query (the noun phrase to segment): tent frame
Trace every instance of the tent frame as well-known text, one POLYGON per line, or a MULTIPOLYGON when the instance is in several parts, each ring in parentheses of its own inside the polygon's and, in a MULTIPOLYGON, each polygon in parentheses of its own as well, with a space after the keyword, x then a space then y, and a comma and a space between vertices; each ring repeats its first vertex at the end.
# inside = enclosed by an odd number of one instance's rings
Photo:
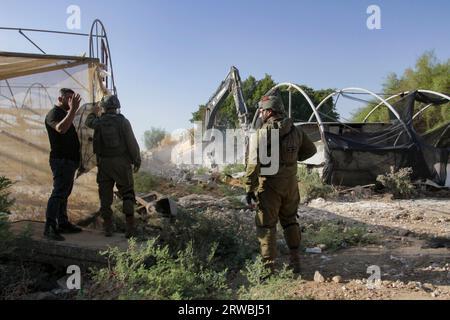
MULTIPOLYGON (((419 90, 421 89, 417 90, 419 93, 426 93, 438 96, 439 97, 446 99, 450 102, 450 96, 437 92, 429 90, 419 90)), ((372 114, 378 109, 383 106, 383 103, 380 103, 371 110, 364 119, 363 122, 366 123, 372 114)), ((397 97, 400 97, 408 95, 411 91, 404 91, 406 92, 399 93, 391 96, 386 99, 386 101, 389 101, 397 97)), ((433 104, 429 104, 416 113, 413 117, 413 119, 417 118, 418 116, 432 106, 433 106, 433 104)))
POLYGON ((17 57, 43 59, 53 59, 74 61, 74 66, 81 64, 92 62, 101 64, 103 68, 102 76, 105 78, 106 88, 113 94, 117 94, 117 89, 115 85, 114 72, 110 47, 106 30, 103 23, 99 19, 95 19, 92 24, 89 34, 51 30, 4 27, 0 27, 0 31, 16 31, 41 52, 41 54, 8 52, 0 52, 0 56, 9 57, 17 57), (24 32, 44 33, 64 35, 75 36, 89 37, 89 57, 58 55, 48 54, 29 37, 24 32))

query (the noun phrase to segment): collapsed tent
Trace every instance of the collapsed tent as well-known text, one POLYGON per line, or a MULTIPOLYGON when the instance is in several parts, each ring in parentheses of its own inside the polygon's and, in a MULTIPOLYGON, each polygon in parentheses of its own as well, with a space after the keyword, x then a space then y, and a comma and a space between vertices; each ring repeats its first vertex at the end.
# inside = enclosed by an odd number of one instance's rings
MULTIPOLYGON (((266 95, 281 94, 281 89, 287 90, 289 97, 286 107, 289 115, 293 112, 292 97, 293 92, 299 93, 304 99, 303 107, 308 106, 311 110, 309 120, 295 123, 302 128, 316 145, 318 152, 313 157, 302 162, 302 164, 312 168, 318 168, 325 182, 337 186, 352 186, 372 184, 376 182, 378 176, 391 172, 391 167, 396 171, 402 168, 412 168, 412 180, 420 180, 436 187, 450 187, 450 122, 442 123, 423 133, 415 127, 416 120, 433 107, 440 108, 446 115, 450 106, 450 97, 444 94, 427 90, 400 93, 384 99, 378 94, 362 88, 348 88, 335 91, 328 95, 316 106, 301 86, 291 83, 280 83, 269 90, 266 95), (381 103, 375 105, 362 122, 354 122, 346 120, 340 116, 334 117, 321 111, 321 107, 331 103, 334 109, 342 96, 363 104, 363 107, 372 106, 376 100, 381 103), (369 117, 379 108, 387 108, 390 120, 378 122, 368 122, 369 117), (361 95, 370 95, 371 100, 362 100, 361 95), (397 100, 393 105, 388 102, 397 100), (327 122, 321 119, 332 120, 327 122)), ((252 129, 258 129, 262 124, 257 110, 252 123, 252 129)))
POLYGON ((431 93, 416 91, 403 95, 399 101, 392 105, 391 115, 395 116, 391 122, 375 124, 367 123, 362 124, 340 123, 324 126, 323 134, 325 161, 323 177, 328 184, 351 186, 374 183, 379 175, 386 174, 392 166, 395 170, 408 167, 413 169, 412 179, 431 182, 440 187, 450 187, 450 123, 445 124, 433 130, 422 135, 417 132, 413 125, 415 105, 418 102, 429 105, 444 105, 449 100, 431 93))

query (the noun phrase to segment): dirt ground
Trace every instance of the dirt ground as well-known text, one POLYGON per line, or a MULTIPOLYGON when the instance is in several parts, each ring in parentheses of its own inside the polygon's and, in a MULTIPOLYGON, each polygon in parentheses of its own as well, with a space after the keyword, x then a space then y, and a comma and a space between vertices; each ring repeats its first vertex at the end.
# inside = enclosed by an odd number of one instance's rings
MULTIPOLYGON (((26 181, 16 181, 11 188, 11 197, 16 199, 12 209, 11 221, 27 220, 38 221, 45 221, 45 214, 47 203, 52 190, 51 177, 44 177, 41 184, 33 183, 26 181)), ((95 173, 92 172, 76 180, 74 186, 72 194, 69 200, 68 210, 70 219, 75 222, 79 220, 83 217, 92 213, 98 210, 98 195, 97 186, 95 180, 95 173)))
POLYGON ((450 248, 448 238, 450 234, 450 199, 389 200, 385 197, 376 197, 369 200, 357 200, 349 202, 337 201, 314 200, 307 206, 302 206, 299 210, 300 221, 320 220, 318 221, 340 220, 348 224, 363 224, 367 226, 367 230, 377 236, 379 244, 343 249, 331 254, 303 254, 303 280, 296 283, 293 295, 310 297, 316 299, 450 299, 450 248), (368 266, 379 266, 381 273, 381 283, 374 289, 368 289, 368 266), (317 270, 327 279, 325 283, 314 282, 314 275, 317 270), (331 279, 336 276, 342 277, 342 283, 335 283, 331 279))

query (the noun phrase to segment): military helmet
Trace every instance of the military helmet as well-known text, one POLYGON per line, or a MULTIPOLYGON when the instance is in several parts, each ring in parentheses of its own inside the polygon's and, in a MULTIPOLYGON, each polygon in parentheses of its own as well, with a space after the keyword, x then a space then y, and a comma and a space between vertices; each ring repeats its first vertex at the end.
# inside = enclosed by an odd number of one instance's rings
POLYGON ((99 105, 106 110, 111 109, 117 109, 121 108, 120 102, 116 95, 107 95, 103 97, 99 105))
POLYGON ((282 100, 279 96, 271 95, 267 96, 263 96, 259 103, 259 107, 263 110, 273 110, 274 112, 282 114, 285 113, 285 109, 282 100))

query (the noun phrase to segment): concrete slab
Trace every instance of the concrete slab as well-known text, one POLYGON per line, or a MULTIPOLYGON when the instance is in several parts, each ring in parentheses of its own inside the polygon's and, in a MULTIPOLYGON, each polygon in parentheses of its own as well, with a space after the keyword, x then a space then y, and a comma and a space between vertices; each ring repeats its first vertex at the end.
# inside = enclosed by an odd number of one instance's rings
POLYGON ((32 261, 64 266, 75 265, 85 268, 107 265, 107 258, 99 254, 111 247, 117 247, 125 251, 128 246, 128 242, 123 234, 116 234, 112 237, 106 238, 101 231, 85 229, 80 234, 65 234, 66 241, 61 242, 46 240, 43 235, 44 229, 44 224, 36 222, 20 222, 12 224, 11 230, 16 237, 14 244, 13 257, 26 261, 32 261))

